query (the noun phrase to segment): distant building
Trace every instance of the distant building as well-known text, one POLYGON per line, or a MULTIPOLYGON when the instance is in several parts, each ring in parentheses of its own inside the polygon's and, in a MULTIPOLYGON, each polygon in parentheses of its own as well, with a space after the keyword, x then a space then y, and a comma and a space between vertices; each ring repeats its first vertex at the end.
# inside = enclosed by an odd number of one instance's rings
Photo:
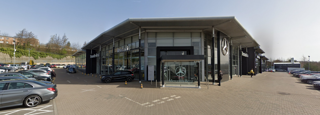
POLYGON ((300 62, 275 62, 274 65, 275 70, 278 71, 288 71, 286 70, 290 67, 291 68, 301 68, 301 66, 300 62))
POLYGON ((8 36, 0 36, 0 44, 9 44, 13 45, 13 40, 16 39, 16 43, 19 45, 21 45, 26 44, 24 43, 28 41, 31 47, 32 46, 38 46, 40 44, 38 39, 34 38, 26 38, 29 40, 23 41, 19 41, 17 38, 8 36))

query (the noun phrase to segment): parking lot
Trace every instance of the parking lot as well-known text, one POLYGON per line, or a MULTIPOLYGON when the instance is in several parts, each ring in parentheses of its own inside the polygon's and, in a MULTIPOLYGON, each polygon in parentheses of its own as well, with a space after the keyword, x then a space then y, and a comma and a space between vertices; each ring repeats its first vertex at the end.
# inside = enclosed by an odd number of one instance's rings
POLYGON ((50 115, 48 114, 71 115, 94 115, 117 114, 205 114, 247 114, 245 115, 270 114, 299 114, 318 115, 320 112, 320 91, 313 89, 312 85, 302 83, 296 78, 284 72, 266 72, 257 75, 252 78, 249 76, 236 77, 232 80, 222 83, 222 86, 212 85, 206 85, 206 83, 201 83, 201 89, 191 88, 160 88, 156 88, 154 83, 147 82, 143 82, 144 89, 140 89, 140 84, 136 80, 125 85, 124 82, 101 83, 99 76, 85 75, 80 73, 72 74, 65 73, 65 69, 56 69, 57 76, 56 81, 58 92, 58 97, 46 104, 42 104, 33 110, 25 111, 29 108, 17 107, 1 110, 0 114, 39 114, 50 115), (40 113, 27 113, 32 111, 40 113))

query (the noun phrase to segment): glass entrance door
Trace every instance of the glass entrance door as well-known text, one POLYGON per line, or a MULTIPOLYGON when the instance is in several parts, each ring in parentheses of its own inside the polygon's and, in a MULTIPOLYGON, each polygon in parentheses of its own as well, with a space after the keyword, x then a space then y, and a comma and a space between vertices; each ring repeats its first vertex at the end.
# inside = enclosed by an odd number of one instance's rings
POLYGON ((196 61, 176 61, 174 62, 163 62, 164 68, 161 64, 161 73, 160 72, 161 77, 165 77, 163 78, 165 79, 161 82, 164 82, 165 86, 183 87, 198 87, 199 65, 198 67, 199 63, 196 61), (162 71, 162 69, 164 69, 164 71, 162 71), (163 73, 163 76, 162 75, 163 73))

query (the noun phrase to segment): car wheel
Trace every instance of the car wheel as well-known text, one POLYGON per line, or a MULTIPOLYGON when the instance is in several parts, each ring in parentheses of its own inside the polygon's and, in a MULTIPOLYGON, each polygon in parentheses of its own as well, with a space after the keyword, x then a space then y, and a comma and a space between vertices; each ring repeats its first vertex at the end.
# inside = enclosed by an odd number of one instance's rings
POLYGON ((130 82, 132 81, 132 78, 131 77, 127 77, 127 81, 130 82))
POLYGON ((107 83, 110 83, 111 82, 111 78, 105 78, 105 80, 103 80, 107 83))
POLYGON ((309 84, 310 84, 314 83, 310 80, 307 80, 308 85, 309 84))
POLYGON ((24 101, 24 105, 27 107, 34 107, 40 104, 42 100, 41 97, 40 97, 37 95, 31 95, 27 97, 24 101))

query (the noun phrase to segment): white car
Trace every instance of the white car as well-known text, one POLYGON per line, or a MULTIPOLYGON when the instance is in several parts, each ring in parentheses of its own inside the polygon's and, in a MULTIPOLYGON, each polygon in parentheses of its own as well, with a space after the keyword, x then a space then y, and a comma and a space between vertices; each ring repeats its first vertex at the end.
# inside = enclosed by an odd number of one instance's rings
POLYGON ((0 73, 5 73, 5 70, 4 69, 0 69, 0 73))
POLYGON ((63 68, 63 64, 56 64, 56 68, 63 68))
POLYGON ((19 69, 19 66, 21 65, 17 64, 12 64, 10 67, 15 70, 19 69))

